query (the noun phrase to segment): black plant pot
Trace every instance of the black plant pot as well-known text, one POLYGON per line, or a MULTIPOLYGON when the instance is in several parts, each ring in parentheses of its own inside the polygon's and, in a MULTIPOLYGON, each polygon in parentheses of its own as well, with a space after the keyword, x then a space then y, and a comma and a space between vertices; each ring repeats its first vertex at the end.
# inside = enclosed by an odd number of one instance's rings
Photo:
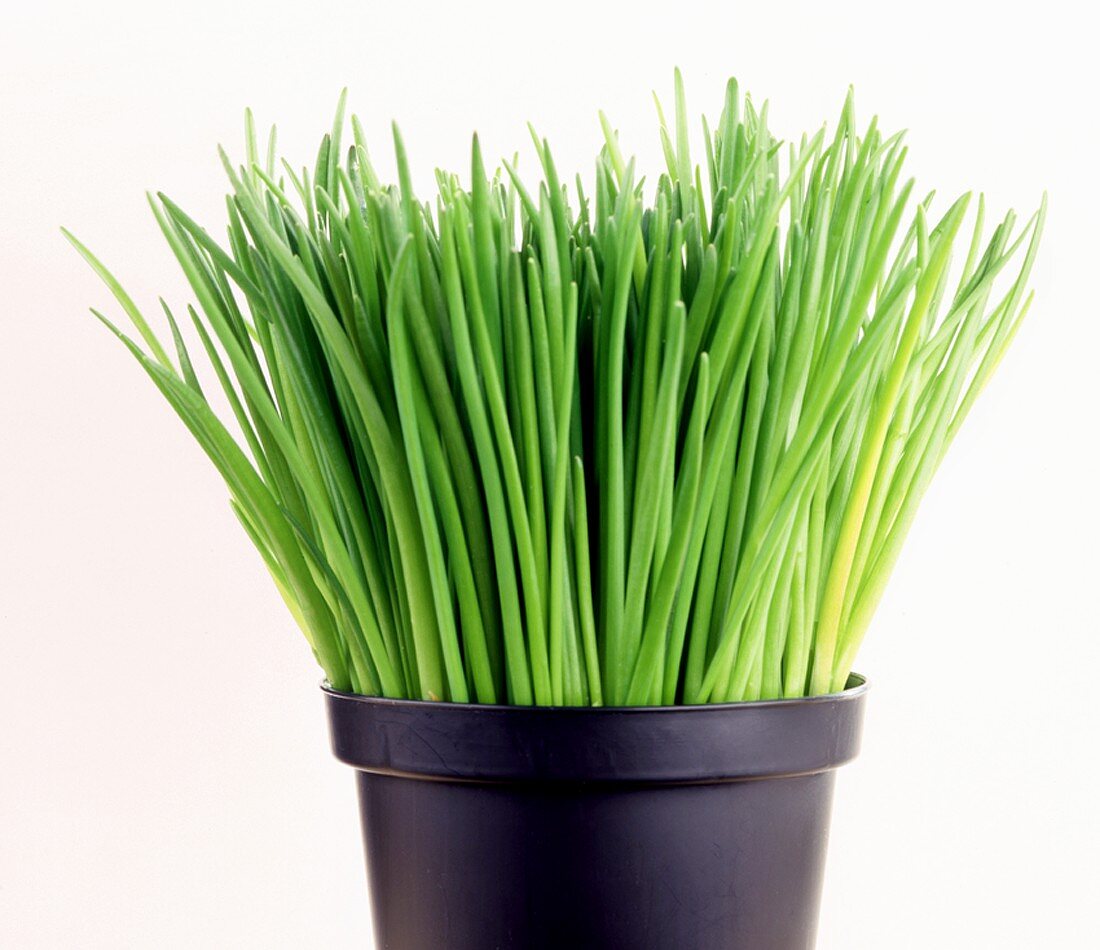
POLYGON ((854 675, 845 693, 808 699, 690 707, 549 709, 381 700, 326 691, 334 753, 356 769, 377 947, 383 950, 806 950, 814 946, 835 769, 857 755, 867 685, 854 675))

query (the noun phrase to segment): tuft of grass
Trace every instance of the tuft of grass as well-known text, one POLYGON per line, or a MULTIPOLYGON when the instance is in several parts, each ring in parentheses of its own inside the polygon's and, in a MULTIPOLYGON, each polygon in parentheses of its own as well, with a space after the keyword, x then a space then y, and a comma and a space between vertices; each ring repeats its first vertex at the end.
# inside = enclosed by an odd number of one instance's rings
POLYGON ((705 159, 693 162, 683 84, 677 71, 672 124, 657 104, 666 168, 649 197, 606 116, 593 183, 564 183, 546 141, 532 134, 542 175, 525 181, 511 162, 490 173, 475 136, 468 180, 440 170, 430 202, 415 196, 403 142, 393 128, 398 184, 382 184, 355 118, 345 144, 345 95, 311 169, 276 163, 275 132, 262 152, 249 113, 244 166, 222 157, 231 187, 226 235, 218 241, 165 195, 150 196, 151 209, 196 298, 186 311, 207 364, 202 380, 174 313, 163 305, 174 356, 109 271, 72 234, 65 234, 107 285, 138 333, 134 340, 96 311, 142 366, 225 479, 233 507, 333 687, 366 694, 463 702, 557 705, 708 704, 841 691, 928 482, 1016 333, 1032 299, 1027 289, 1046 205, 1021 225, 1011 211, 988 228, 984 200, 963 196, 939 212, 901 176, 907 148, 872 121, 860 132, 850 94, 835 127, 783 144, 732 79, 716 125, 703 124, 705 159))

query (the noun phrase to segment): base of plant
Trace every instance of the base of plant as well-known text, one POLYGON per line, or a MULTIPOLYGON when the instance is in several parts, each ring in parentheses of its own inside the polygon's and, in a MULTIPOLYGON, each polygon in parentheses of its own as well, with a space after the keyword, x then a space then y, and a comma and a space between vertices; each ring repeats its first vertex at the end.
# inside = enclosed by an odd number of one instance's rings
POLYGON ((788 950, 813 946, 825 856, 835 770, 858 753, 867 685, 855 675, 844 693, 806 699, 721 705, 612 709, 500 707, 371 699, 325 690, 335 755, 356 769, 377 946, 391 950, 535 950, 643 948, 657 950, 788 950))

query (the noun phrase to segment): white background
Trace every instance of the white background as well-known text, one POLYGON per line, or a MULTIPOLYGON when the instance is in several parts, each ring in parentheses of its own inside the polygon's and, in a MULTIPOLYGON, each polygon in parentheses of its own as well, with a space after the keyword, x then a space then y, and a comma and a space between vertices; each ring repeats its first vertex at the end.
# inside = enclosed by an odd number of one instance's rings
POLYGON ((772 3, 295 3, 18 3, 0 24, 0 948, 354 948, 370 941, 351 773, 329 757, 317 670, 228 509, 222 484, 144 377, 86 311, 109 297, 58 234, 64 223, 93 245, 151 315, 159 293, 178 306, 187 295, 143 201, 145 188, 164 189, 202 221, 221 229, 224 187, 214 148, 220 141, 240 156, 242 107, 279 122, 281 143, 296 162, 309 161, 345 84, 387 171, 389 119, 399 118, 421 183, 436 164, 463 170, 473 128, 491 156, 526 147, 528 118, 553 142, 560 167, 588 172, 600 139, 595 110, 606 109, 651 176, 662 167, 649 90, 670 94, 672 66, 683 66, 692 107, 716 116, 727 74, 772 103, 772 128, 790 136, 835 116, 850 82, 863 117, 910 130, 910 172, 945 196, 983 187, 993 211, 1033 209, 1046 187, 1052 204, 1030 319, 931 489, 857 667, 873 678, 863 757, 840 774, 820 950, 1094 947, 1099 862, 1097 540, 1098 279, 1100 275, 1095 26, 1077 20, 1074 3, 842 0, 772 3))

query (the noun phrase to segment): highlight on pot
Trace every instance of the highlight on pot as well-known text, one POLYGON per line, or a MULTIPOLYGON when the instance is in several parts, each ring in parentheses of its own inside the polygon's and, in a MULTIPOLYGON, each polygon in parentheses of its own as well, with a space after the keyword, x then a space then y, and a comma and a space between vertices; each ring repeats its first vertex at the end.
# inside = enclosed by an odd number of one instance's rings
POLYGON ((982 197, 942 204, 903 178, 903 136, 858 123, 850 94, 835 125, 785 142, 731 79, 717 122, 702 121, 703 161, 692 160, 692 124, 677 71, 671 123, 657 104, 666 170, 646 182, 605 116, 594 176, 563 177, 545 140, 533 133, 539 175, 521 174, 513 160, 491 171, 474 136, 468 175, 438 172, 430 201, 415 195, 401 135, 394 127, 397 184, 381 181, 355 117, 346 143, 344 95, 311 170, 278 161, 274 129, 262 150, 249 114, 244 164, 223 158, 231 189, 226 234, 218 240, 164 194, 149 198, 154 214, 195 295, 183 321, 162 301, 169 345, 106 268, 70 234, 137 331, 131 338, 98 313, 140 363, 226 480, 231 504, 334 688, 368 695, 518 705, 690 704, 811 695, 841 690, 929 480, 1016 333, 1031 300, 1027 286, 1046 211, 988 221, 982 197))

